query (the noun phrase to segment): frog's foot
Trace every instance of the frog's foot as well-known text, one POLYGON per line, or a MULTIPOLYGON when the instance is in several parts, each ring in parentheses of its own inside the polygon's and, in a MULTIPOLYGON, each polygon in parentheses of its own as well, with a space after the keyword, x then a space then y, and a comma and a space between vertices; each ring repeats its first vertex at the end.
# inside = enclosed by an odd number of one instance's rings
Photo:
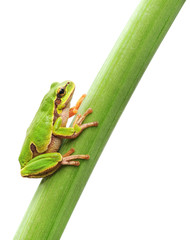
POLYGON ((69 156, 73 153, 74 153, 75 150, 73 149, 74 148, 70 149, 67 153, 62 156, 61 166, 62 165, 68 165, 79 166, 80 164, 80 162, 78 161, 74 161, 72 160, 81 159, 88 159, 91 157, 88 155, 77 155, 69 156))
POLYGON ((86 112, 82 115, 81 114, 77 115, 77 116, 73 124, 73 128, 76 124, 79 126, 84 129, 88 127, 94 126, 98 126, 98 122, 94 122, 83 124, 82 124, 86 117, 93 112, 92 108, 88 108, 86 112))
POLYGON ((76 126, 80 128, 81 129, 77 132, 76 132, 71 136, 68 138, 75 138, 85 129, 89 127, 94 127, 98 126, 98 122, 93 122, 82 124, 86 117, 94 111, 90 108, 88 108, 86 112, 83 115, 79 114, 77 115, 75 120, 73 124, 74 129, 76 126))
POLYGON ((88 108, 86 112, 82 115, 81 114, 77 115, 75 120, 73 124, 73 128, 74 127, 76 123, 78 126, 81 126, 86 117, 93 112, 92 108, 88 108))
POLYGON ((70 108, 69 113, 69 117, 71 117, 75 115, 77 113, 80 106, 86 96, 86 94, 83 94, 80 99, 79 99, 74 107, 70 108))

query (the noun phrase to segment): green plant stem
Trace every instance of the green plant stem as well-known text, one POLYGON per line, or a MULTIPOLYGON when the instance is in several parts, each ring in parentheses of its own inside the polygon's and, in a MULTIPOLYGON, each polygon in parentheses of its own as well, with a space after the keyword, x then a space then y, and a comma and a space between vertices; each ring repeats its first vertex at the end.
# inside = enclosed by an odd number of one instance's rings
POLYGON ((65 141, 60 151, 61 153, 65 153, 72 147, 76 148, 76 153, 89 154, 91 157, 89 161, 81 161, 80 167, 63 167, 56 173, 52 176, 42 180, 32 200, 14 239, 50 239, 55 240, 60 238, 74 208, 89 177, 108 139, 120 116, 145 70, 158 47, 185 1, 186 0, 142 0, 128 23, 119 38, 96 78, 91 87, 84 102, 78 112, 83 113, 89 106, 94 110, 93 114, 88 117, 87 122, 96 120, 100 125, 96 128, 91 128, 84 131, 79 138, 71 141, 65 141))

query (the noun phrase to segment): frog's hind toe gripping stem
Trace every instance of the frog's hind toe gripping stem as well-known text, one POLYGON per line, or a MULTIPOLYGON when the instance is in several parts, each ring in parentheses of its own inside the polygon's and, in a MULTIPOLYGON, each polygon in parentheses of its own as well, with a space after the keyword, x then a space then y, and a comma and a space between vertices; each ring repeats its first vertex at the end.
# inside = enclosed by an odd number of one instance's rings
POLYGON ((61 166, 62 165, 66 165, 79 166, 80 164, 80 162, 78 161, 74 161, 72 160, 81 159, 85 159, 87 160, 91 157, 88 155, 75 155, 71 156, 72 152, 73 154, 75 150, 74 149, 73 147, 72 149, 70 149, 67 153, 62 156, 61 166))

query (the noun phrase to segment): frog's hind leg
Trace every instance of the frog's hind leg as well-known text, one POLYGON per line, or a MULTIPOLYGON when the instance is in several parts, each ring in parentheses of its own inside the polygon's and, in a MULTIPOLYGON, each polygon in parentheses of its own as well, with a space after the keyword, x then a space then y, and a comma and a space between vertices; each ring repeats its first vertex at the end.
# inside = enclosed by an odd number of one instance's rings
POLYGON ((78 161, 74 161, 72 160, 81 159, 86 159, 86 160, 90 158, 90 156, 88 155, 72 155, 71 157, 72 152, 73 154, 75 150, 73 148, 69 150, 66 154, 62 155, 62 159, 61 163, 60 161, 61 165, 66 165, 79 166, 80 164, 80 162, 78 161))
POLYGON ((60 153, 56 152, 54 153, 47 153, 41 154, 35 157, 28 162, 21 170, 21 174, 23 177, 36 178, 45 177, 52 174, 54 172, 61 166, 60 162, 62 161, 62 156, 60 153))
POLYGON ((70 156, 74 153, 74 149, 72 147, 66 154, 62 155, 61 154, 57 152, 51 153, 45 153, 37 156, 30 160, 21 170, 21 175, 24 177, 35 178, 39 178, 48 176, 52 174, 56 171, 63 165, 68 165, 79 166, 80 162, 74 160, 79 159, 89 159, 89 155, 76 155, 70 156))

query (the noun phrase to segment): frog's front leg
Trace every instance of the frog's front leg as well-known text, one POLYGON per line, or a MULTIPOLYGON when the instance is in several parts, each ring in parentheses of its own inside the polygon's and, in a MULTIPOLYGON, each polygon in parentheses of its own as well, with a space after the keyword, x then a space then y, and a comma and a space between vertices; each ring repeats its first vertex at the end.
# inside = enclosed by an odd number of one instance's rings
POLYGON ((74 160, 79 159, 89 159, 89 155, 77 155, 69 156, 75 151, 72 147, 66 154, 62 155, 61 154, 57 152, 53 153, 47 153, 39 155, 30 160, 21 170, 21 174, 23 177, 38 178, 45 177, 52 174, 62 165, 79 166, 80 162, 74 160))
POLYGON ((93 122, 82 124, 86 117, 94 111, 90 108, 82 115, 80 114, 76 116, 76 118, 73 124, 74 129, 77 125, 78 126, 82 129, 78 132, 76 132, 70 137, 67 138, 74 138, 78 137, 79 134, 85 129, 89 127, 98 126, 98 122, 93 122))
POLYGON ((58 118, 55 123, 53 127, 53 134, 56 136, 63 138, 67 138, 71 139, 75 138, 85 129, 89 127, 98 126, 98 122, 93 122, 82 124, 86 117, 91 113, 92 113, 92 109, 90 108, 82 115, 78 114, 73 124, 73 127, 61 127, 62 120, 61 117, 58 118))

